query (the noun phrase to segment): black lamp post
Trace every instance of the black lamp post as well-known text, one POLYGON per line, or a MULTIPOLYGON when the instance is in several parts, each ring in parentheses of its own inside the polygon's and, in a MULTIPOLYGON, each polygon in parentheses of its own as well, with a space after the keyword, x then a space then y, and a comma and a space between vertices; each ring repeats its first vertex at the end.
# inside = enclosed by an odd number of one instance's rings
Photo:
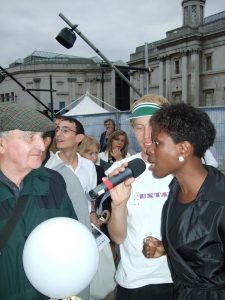
POLYGON ((1 84, 4 80, 6 76, 4 72, 1 70, 0 71, 0 82, 1 84))
POLYGON ((8 76, 14 81, 21 87, 23 91, 25 91, 30 95, 43 106, 51 113, 51 118, 53 121, 54 117, 53 104, 53 99, 52 92, 57 91, 52 89, 52 85, 51 81, 52 79, 50 74, 50 89, 28 89, 17 80, 13 75, 8 72, 2 67, 0 65, 0 84, 4 80, 6 76, 8 76), (39 99, 30 91, 47 91, 51 93, 51 110, 39 99))

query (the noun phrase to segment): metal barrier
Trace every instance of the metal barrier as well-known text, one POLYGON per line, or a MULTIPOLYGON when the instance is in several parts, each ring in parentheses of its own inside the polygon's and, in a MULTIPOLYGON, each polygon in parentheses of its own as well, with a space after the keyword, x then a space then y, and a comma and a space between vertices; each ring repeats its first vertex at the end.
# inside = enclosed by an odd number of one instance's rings
MULTIPOLYGON (((131 113, 127 111, 123 112, 111 113, 105 113, 96 115, 77 116, 73 116, 77 119, 82 123, 85 129, 86 134, 93 136, 98 140, 102 132, 105 130, 104 125, 104 120, 108 118, 114 119, 116 124, 116 128, 124 130, 127 134, 129 139, 129 153, 135 153, 140 151, 139 147, 134 136, 133 131, 127 119, 131 113)), ((216 152, 216 158, 219 163, 219 169, 225 172, 225 107, 201 107, 200 109, 205 110, 214 124, 217 132, 215 141, 214 145, 216 152)))
POLYGON ((216 129, 216 137, 214 145, 215 148, 217 153, 217 158, 219 165, 219 169, 225 172, 225 107, 201 107, 206 113, 207 111, 207 113, 214 124, 216 129))

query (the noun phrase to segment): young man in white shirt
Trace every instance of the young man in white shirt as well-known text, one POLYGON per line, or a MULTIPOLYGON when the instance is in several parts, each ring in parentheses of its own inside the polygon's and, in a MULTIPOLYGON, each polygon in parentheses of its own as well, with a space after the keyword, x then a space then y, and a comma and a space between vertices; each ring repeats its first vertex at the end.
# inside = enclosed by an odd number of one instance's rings
MULTIPOLYGON (((59 161, 63 161, 68 168, 70 168, 80 181, 84 191, 86 194, 97 185, 97 176, 95 167, 93 163, 89 160, 85 158, 80 156, 77 152, 78 145, 80 144, 84 137, 84 129, 82 124, 77 120, 73 118, 64 116, 59 116, 56 120, 55 136, 56 146, 59 150, 52 156, 50 158, 45 165, 44 167, 53 168, 58 165, 59 161)), ((97 220, 96 214, 90 214, 91 222, 95 224, 97 220)), ((95 205, 93 201, 89 206, 90 213, 95 211, 95 205)))
POLYGON ((112 239, 119 245, 121 258, 116 272, 117 290, 116 300, 173 300, 173 287, 172 280, 168 265, 166 256, 163 256, 158 259, 149 259, 145 258, 142 252, 143 244, 144 239, 154 233, 161 240, 160 226, 161 224, 161 213, 163 205, 167 198, 169 190, 168 186, 172 178, 170 175, 162 179, 157 179, 153 177, 152 173, 149 169, 150 164, 148 164, 146 150, 151 144, 151 128, 149 122, 151 116, 158 110, 163 103, 168 102, 165 98, 155 95, 146 95, 135 102, 132 108, 130 119, 134 132, 136 138, 141 148, 141 152, 114 164, 106 173, 109 174, 116 167, 120 166, 123 162, 132 160, 135 158, 140 158, 146 163, 146 169, 132 184, 131 194, 128 200, 122 193, 116 193, 114 189, 111 190, 112 204, 112 208, 111 217, 108 224, 108 229, 112 239))

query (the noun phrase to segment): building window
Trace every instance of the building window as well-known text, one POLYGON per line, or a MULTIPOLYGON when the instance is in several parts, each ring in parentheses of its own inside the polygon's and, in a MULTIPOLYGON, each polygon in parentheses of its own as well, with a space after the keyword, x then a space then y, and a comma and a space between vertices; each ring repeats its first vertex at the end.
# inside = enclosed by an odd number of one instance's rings
POLYGON ((64 108, 65 108, 65 101, 59 101, 59 110, 60 110, 64 108))
POLYGON ((191 9, 192 11, 192 24, 195 24, 197 19, 197 6, 196 5, 192 5, 191 9))
POLYGON ((176 59, 175 61, 174 59, 174 73, 175 75, 180 74, 180 70, 181 72, 180 67, 180 59, 176 59))
POLYGON ((78 83, 78 94, 81 95, 83 94, 83 84, 82 83, 78 83))
POLYGON ((4 102, 4 94, 1 94, 1 102, 4 102))
POLYGON ((63 108, 65 108, 65 101, 59 101, 59 108, 60 114, 63 114, 67 111, 63 108))
POLYGON ((192 5, 192 13, 196 14, 197 9, 196 5, 192 5))
POLYGON ((181 103, 182 99, 182 92, 180 91, 178 92, 173 92, 172 95, 172 99, 173 103, 181 103))
POLYGON ((11 92, 10 98, 12 103, 16 102, 15 101, 15 97, 14 92, 11 92))
POLYGON ((203 106, 213 106, 214 94, 214 89, 210 89, 203 91, 203 102, 200 104, 203 106))
POLYGON ((185 7, 184 10, 184 25, 188 24, 188 7, 185 7))
POLYGON ((61 94, 64 93, 64 82, 62 81, 57 81, 56 83, 56 87, 57 93, 60 93, 58 94, 62 93, 61 94))
POLYGON ((5 96, 5 101, 8 102, 9 102, 10 98, 10 97, 9 93, 6 93, 5 96))
POLYGON ((92 81, 91 84, 91 94, 93 95, 97 95, 97 79, 96 81, 92 81))
POLYGON ((206 71, 212 70, 212 54, 207 54, 205 57, 205 59, 206 71))

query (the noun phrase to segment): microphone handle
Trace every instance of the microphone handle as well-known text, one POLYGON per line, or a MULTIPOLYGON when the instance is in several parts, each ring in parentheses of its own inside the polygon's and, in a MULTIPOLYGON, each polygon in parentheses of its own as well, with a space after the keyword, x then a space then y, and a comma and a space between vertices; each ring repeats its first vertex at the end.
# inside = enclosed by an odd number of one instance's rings
POLYGON ((131 169, 130 168, 126 168, 124 172, 114 176, 110 177, 104 182, 103 182, 99 185, 89 192, 89 194, 92 199, 96 199, 102 195, 107 191, 110 190, 117 185, 121 183, 127 179, 133 176, 133 173, 131 169))
MULTIPOLYGON (((121 183, 127 179, 133 176, 133 172, 132 171, 129 167, 129 165, 125 170, 124 172, 120 173, 119 174, 108 178, 109 182, 110 180, 111 186, 110 188, 109 186, 109 190, 114 187, 121 183)), ((107 182, 106 183, 107 185, 107 182)))
POLYGON ((89 191, 89 194, 92 199, 96 199, 102 195, 107 191, 107 186, 102 182, 101 184, 97 186, 93 189, 89 191))

